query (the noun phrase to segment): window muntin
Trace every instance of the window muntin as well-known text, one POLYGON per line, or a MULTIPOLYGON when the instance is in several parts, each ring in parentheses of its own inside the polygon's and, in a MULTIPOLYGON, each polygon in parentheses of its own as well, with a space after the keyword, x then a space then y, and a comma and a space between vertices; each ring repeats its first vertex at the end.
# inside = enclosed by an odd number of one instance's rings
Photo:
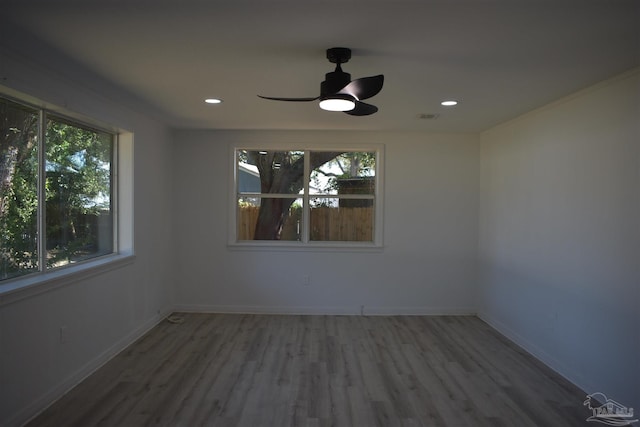
POLYGON ((114 252, 114 219, 113 188, 115 135, 68 119, 0 97, 0 142, 2 185, 0 189, 0 249, 1 253, 0 280, 5 280, 31 273, 52 269, 114 252))
POLYGON ((234 242, 270 241, 291 242, 313 245, 328 243, 380 245, 380 222, 376 212, 379 208, 378 176, 377 172, 380 164, 380 149, 356 150, 317 150, 243 149, 235 149, 235 210, 236 232, 234 242), (290 194, 296 194, 298 198, 292 198, 290 194))

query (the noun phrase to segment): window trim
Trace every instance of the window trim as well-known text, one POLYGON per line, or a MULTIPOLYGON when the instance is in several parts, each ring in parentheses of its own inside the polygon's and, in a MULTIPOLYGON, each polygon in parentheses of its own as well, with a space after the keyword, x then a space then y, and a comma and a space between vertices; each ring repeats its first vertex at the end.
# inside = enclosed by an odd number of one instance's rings
MULTIPOLYGON (((51 290, 132 263, 135 258, 134 246, 133 187, 133 133, 65 109, 0 85, 0 96, 14 103, 36 110, 40 120, 38 134, 39 140, 44 142, 45 126, 40 126, 47 115, 71 121, 77 125, 89 129, 113 134, 113 143, 111 180, 113 229, 112 237, 113 245, 113 252, 51 269, 41 265, 38 270, 16 277, 0 281, 0 306, 51 290)), ((38 181, 42 179, 45 165, 42 159, 45 150, 39 149, 38 181)), ((38 214, 38 225, 42 228, 44 220, 43 210, 45 203, 39 203, 38 214)), ((43 201, 44 186, 38 185, 38 199, 43 201)), ((44 239, 38 239, 39 251, 43 250, 44 239)))
MULTIPOLYGON (((231 172, 231 178, 229 183, 228 238, 227 247, 233 250, 325 251, 332 252, 339 251, 353 252, 380 251, 384 246, 383 240, 384 212, 384 169, 385 145, 380 143, 353 143, 342 145, 304 142, 298 143, 283 143, 267 142, 259 144, 235 144, 230 146, 231 172), (262 150, 275 151, 362 151, 376 152, 376 167, 374 200, 375 202, 373 240, 368 242, 348 241, 300 241, 252 240, 237 240, 237 192, 239 177, 238 164, 236 154, 237 150, 244 150, 257 151, 262 150)), ((303 200, 304 206, 308 206, 309 200, 315 196, 306 191, 304 195, 290 195, 303 200)), ((308 210, 306 207, 303 211, 303 228, 308 228, 308 210)), ((304 176, 304 183, 306 189, 309 185, 309 176, 304 176)), ((308 170, 309 157, 305 156, 305 166, 308 170)), ((346 198, 360 198, 351 196, 346 198)), ((324 197, 330 195, 318 195, 324 197)))

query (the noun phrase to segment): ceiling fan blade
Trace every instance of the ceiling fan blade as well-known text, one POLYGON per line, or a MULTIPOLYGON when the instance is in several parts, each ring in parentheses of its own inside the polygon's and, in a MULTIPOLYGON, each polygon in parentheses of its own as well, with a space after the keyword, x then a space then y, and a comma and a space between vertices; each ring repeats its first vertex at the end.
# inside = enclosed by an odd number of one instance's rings
POLYGON ((350 115, 357 116, 361 116, 370 115, 378 111, 378 109, 376 106, 362 102, 356 101, 356 105, 354 109, 349 111, 345 111, 345 113, 350 115))
POLYGON ((258 95, 258 97, 269 100, 283 101, 296 102, 305 102, 314 101, 320 98, 318 95, 318 97, 300 98, 293 98, 273 97, 269 97, 258 95))
POLYGON ((372 97, 379 93, 382 88, 384 81, 384 75, 375 75, 377 76, 366 77, 353 80, 337 93, 352 95, 360 100, 367 99, 372 97))

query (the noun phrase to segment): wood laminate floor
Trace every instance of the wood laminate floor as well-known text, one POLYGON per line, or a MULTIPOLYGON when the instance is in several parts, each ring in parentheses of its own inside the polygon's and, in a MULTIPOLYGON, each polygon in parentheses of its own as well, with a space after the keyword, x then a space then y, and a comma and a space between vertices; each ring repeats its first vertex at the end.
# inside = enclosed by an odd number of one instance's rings
POLYGON ((185 321, 179 325, 164 321, 84 381, 29 423, 28 427, 151 426, 277 426, 494 426, 586 426, 589 413, 582 405, 585 394, 514 345, 478 318, 471 316, 330 316, 179 314, 185 321))

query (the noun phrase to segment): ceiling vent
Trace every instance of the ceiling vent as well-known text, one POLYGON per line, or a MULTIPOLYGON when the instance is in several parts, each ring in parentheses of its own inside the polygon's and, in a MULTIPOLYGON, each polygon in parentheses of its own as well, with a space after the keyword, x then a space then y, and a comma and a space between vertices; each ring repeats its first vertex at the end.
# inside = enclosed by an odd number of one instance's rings
POLYGON ((434 120, 438 118, 439 116, 439 114, 435 114, 431 113, 431 114, 426 113, 422 113, 417 116, 418 119, 425 120, 434 120))

